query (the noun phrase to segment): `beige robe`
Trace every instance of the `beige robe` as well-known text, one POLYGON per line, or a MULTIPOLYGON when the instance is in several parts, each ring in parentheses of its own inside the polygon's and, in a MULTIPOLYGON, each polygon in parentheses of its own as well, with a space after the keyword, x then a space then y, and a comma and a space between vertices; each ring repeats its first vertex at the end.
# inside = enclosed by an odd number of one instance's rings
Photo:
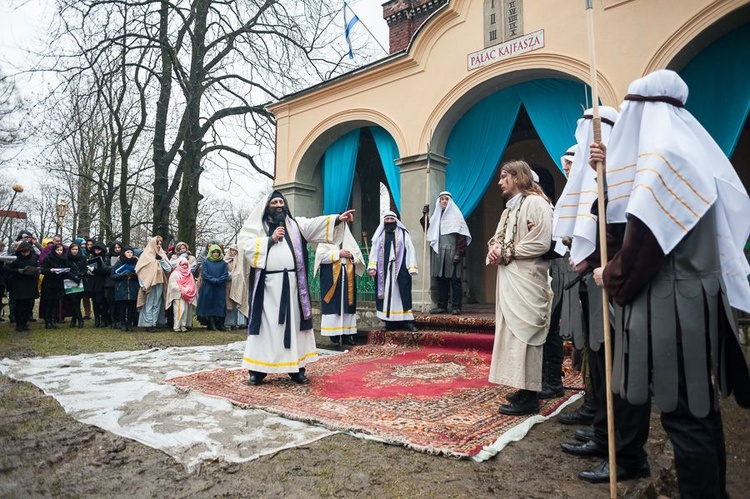
POLYGON ((540 196, 530 195, 521 203, 516 203, 514 207, 503 212, 494 237, 488 243, 490 247, 497 241, 506 218, 510 216, 504 240, 515 239, 515 258, 507 265, 499 265, 497 273, 496 306, 496 324, 495 339, 489 377, 490 382, 522 389, 537 391, 541 389, 543 345, 549 328, 553 295, 550 284, 549 263, 539 258, 550 249, 552 226, 552 210, 548 202, 540 196), (518 214, 517 230, 514 238, 513 227, 518 214), (534 226, 529 230, 529 223, 534 226))

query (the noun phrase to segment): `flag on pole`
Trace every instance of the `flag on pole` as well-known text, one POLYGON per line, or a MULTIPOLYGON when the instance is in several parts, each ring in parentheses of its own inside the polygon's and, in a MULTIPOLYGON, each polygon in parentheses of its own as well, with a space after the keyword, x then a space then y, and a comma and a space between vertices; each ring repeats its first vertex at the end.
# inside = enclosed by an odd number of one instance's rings
POLYGON ((358 16, 352 11, 351 6, 350 8, 345 0, 343 3, 343 9, 345 32, 345 37, 348 45, 348 49, 349 58, 353 60, 353 54, 351 42, 350 37, 350 33, 353 27, 359 20, 358 16), (347 20, 347 9, 351 12, 352 16, 351 19, 347 20))

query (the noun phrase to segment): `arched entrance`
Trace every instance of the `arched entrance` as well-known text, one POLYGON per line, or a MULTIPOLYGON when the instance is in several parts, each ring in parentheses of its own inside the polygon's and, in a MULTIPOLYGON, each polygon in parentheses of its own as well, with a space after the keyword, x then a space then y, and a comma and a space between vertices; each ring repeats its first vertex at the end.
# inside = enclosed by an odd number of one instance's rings
MULTIPOLYGON (((574 132, 577 120, 587 106, 587 86, 580 81, 558 78, 537 78, 500 89, 476 103, 457 120, 446 141, 445 155, 449 160, 446 170, 446 189, 452 192, 454 200, 463 211, 473 236, 473 244, 467 249, 465 293, 468 303, 494 303, 496 268, 485 266, 486 241, 492 237, 504 206, 497 183, 499 179, 499 166, 506 161, 521 159, 526 160, 540 176, 540 182, 553 200, 562 190, 565 179, 557 160, 574 141, 574 132)), ((502 78, 498 78, 494 85, 502 84, 502 78)))

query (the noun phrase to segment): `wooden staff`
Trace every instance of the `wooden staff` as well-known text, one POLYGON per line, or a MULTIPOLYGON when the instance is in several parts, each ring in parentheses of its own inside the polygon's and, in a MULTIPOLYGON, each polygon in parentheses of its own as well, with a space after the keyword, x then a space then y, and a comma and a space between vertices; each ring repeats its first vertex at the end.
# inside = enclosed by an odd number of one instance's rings
POLYGON ((362 234, 362 239, 369 259, 369 250, 367 242, 367 235, 368 235, 367 231, 362 231, 361 236, 362 234))
MULTIPOLYGON (((611 388, 612 354, 610 331, 609 294, 606 287, 602 287, 603 324, 605 357, 605 375, 609 465, 610 477, 610 498, 615 499, 617 496, 616 455, 614 425, 613 398, 611 388)), ((590 66, 590 83, 592 95, 593 123, 593 139, 595 143, 601 142, 601 120, 599 114, 595 44, 592 0, 585 0, 590 66)), ((602 162, 596 162, 598 198, 598 221, 601 267, 604 268, 608 262, 606 225, 605 188, 605 174, 602 162)))
MULTIPOLYGON (((423 215, 424 220, 423 225, 423 255, 422 264, 423 268, 421 269, 422 273, 422 282, 421 289, 422 293, 421 308, 421 312, 424 313, 425 309, 425 286, 427 250, 427 233, 428 217, 429 213, 423 215)), ((430 183, 429 185, 430 169, 430 144, 428 141, 427 146, 427 158, 425 192, 425 205, 429 205, 429 191, 430 183)))

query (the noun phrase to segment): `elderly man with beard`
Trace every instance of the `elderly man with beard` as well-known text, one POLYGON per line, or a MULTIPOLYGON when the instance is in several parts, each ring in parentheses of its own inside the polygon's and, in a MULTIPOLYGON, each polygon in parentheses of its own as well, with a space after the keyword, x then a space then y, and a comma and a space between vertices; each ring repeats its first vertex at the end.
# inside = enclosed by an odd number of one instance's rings
POLYGON ((372 247, 369 257, 368 274, 376 280, 377 295, 376 299, 377 317, 384 321, 386 330, 400 329, 402 327, 410 331, 417 331, 413 321, 412 306, 412 276, 418 273, 415 250, 407 228, 397 218, 395 212, 387 211, 384 216, 372 239, 372 247))
POLYGON ((496 332, 489 378, 490 382, 518 388, 510 403, 500 406, 499 412, 508 415, 524 415, 538 412, 538 393, 542 387, 542 364, 543 346, 549 329, 552 299, 549 274, 549 263, 541 257, 549 251, 552 232, 552 207, 538 185, 534 183, 529 165, 523 161, 513 161, 502 165, 499 184, 507 203, 495 233, 488 243, 487 264, 497 265, 496 310, 496 332))
POLYGON ((250 306, 248 336, 242 364, 249 372, 248 384, 252 386, 260 385, 268 373, 287 373, 295 383, 305 384, 310 382, 305 375, 305 366, 318 358, 313 330, 312 313, 307 277, 307 242, 339 244, 343 238, 343 222, 353 221, 353 209, 338 215, 329 215, 312 218, 293 217, 284 196, 278 191, 273 191, 264 203, 259 203, 244 225, 238 237, 239 254, 245 257, 236 262, 243 267, 244 282, 249 282, 250 306))

